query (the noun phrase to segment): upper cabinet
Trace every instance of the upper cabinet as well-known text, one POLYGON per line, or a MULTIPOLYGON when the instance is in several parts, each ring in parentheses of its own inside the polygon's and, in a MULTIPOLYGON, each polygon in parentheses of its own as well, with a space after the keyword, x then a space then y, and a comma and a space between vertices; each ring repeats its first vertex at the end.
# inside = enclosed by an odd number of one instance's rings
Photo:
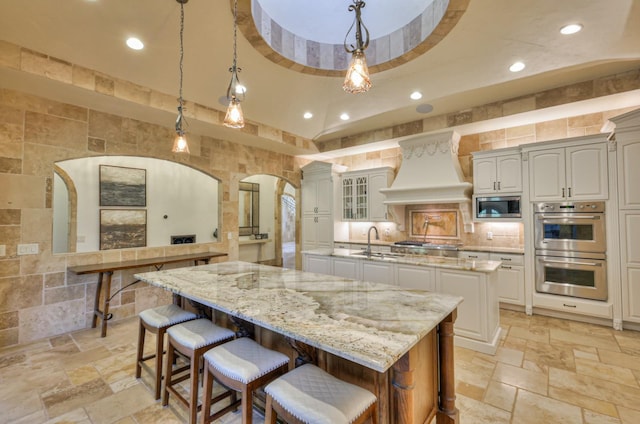
POLYGON ((474 194, 517 193, 522 192, 522 159, 520 153, 512 149, 506 150, 473 153, 473 174, 474 194))
POLYGON ((385 196, 380 193, 379 189, 389 187, 393 179, 393 169, 389 167, 384 167, 358 171, 346 172, 341 175, 342 203, 342 220, 347 221, 385 221, 389 219, 386 205, 384 204, 385 196))
POLYGON ((608 185, 607 146, 605 141, 595 143, 585 144, 577 144, 567 147, 556 147, 533 150, 528 153, 530 186, 530 200, 536 201, 591 200, 606 200, 608 196, 608 185))

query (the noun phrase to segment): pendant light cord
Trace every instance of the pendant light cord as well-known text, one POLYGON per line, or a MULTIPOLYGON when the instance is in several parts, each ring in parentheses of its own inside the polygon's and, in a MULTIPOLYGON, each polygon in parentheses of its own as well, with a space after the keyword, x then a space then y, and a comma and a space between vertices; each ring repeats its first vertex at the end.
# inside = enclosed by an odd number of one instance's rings
POLYGON ((184 22, 184 2, 180 2, 180 29, 179 33, 180 43, 180 49, 179 72, 179 81, 178 116, 176 122, 176 130, 181 136, 183 133, 183 106, 184 102, 183 97, 183 65, 184 51, 183 44, 184 22))

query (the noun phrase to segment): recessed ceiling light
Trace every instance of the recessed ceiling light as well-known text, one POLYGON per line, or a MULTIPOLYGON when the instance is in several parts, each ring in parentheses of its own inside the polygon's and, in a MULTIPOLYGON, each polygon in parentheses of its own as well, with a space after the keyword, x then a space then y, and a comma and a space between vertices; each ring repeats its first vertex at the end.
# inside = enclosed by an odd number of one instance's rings
POLYGON ((144 46, 143 42, 139 39, 135 37, 131 37, 126 40, 126 42, 127 46, 135 50, 140 50, 144 48, 144 46))
POLYGON ((569 35, 574 34, 580 31, 584 27, 580 24, 570 24, 565 26, 560 29, 560 33, 564 35, 569 35))
POLYGON ((310 112, 305 112, 303 116, 305 120, 306 119, 311 119, 313 116, 314 115, 310 112))
POLYGON ((413 91, 415 92, 411 93, 410 98, 414 100, 418 100, 422 98, 422 93, 421 93, 418 91, 413 91))
POLYGON ((522 62, 514 62, 509 68, 510 71, 513 72, 518 72, 522 71, 525 67, 525 64, 522 62))
POLYGON ((340 119, 345 121, 350 119, 350 116, 346 113, 344 113, 340 115, 340 119))

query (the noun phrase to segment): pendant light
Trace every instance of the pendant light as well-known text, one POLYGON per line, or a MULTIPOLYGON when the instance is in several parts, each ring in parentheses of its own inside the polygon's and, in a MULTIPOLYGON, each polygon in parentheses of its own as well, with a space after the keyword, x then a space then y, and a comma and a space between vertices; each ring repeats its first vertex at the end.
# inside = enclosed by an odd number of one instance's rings
POLYGON ((180 5, 180 49, 179 72, 179 83, 178 114, 175 124, 175 129, 176 135, 173 146, 172 152, 177 153, 190 153, 183 125, 185 121, 183 114, 184 108, 184 102, 182 94, 183 78, 183 58, 184 54, 183 47, 184 17, 184 4, 188 2, 188 0, 176 0, 180 5))
POLYGON ((245 124, 242 109, 240 104, 244 99, 245 88, 240 83, 238 76, 238 72, 242 71, 237 65, 237 0, 234 0, 234 21, 233 44, 233 60, 232 67, 228 69, 231 74, 231 80, 226 93, 226 97, 229 102, 223 125, 232 128, 238 129, 243 128, 245 124))
POLYGON ((369 91, 371 84, 364 51, 368 47, 370 39, 368 30, 361 20, 361 9, 365 6, 365 2, 361 0, 353 0, 354 4, 349 6, 348 11, 355 11, 355 18, 353 23, 345 37, 344 46, 347 53, 352 53, 352 58, 343 85, 344 91, 354 94, 369 91), (355 30, 356 44, 347 45, 347 38, 355 25, 355 30), (363 40, 362 28, 365 32, 365 37, 363 40))

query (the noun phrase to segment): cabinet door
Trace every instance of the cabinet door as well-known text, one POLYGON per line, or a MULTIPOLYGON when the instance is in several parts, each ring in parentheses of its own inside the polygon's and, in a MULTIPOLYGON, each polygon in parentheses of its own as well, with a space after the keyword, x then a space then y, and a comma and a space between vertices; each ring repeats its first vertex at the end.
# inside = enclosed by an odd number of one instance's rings
POLYGON ((304 271, 309 272, 331 275, 332 273, 330 256, 312 255, 305 255, 304 260, 304 271))
POLYGON ((479 158, 473 160, 473 171, 474 175, 473 178, 474 194, 485 193, 493 193, 497 190, 496 160, 495 156, 488 158, 479 158))
POLYGON ((387 206, 384 204, 385 196, 381 194, 379 190, 382 188, 387 188, 389 183, 388 178, 388 174, 386 173, 372 174, 369 175, 369 216, 371 221, 384 221, 388 220, 387 206))
POLYGON ((354 219, 354 206, 353 202, 354 196, 354 177, 347 176, 343 176, 341 180, 342 182, 342 220, 350 220, 354 219))
POLYGON ((396 267, 396 279, 395 277, 396 284, 403 288, 435 291, 435 274, 434 269, 417 266, 398 264, 396 267))
POLYGON ((455 330, 457 334, 480 340, 487 340, 488 336, 487 324, 487 315, 488 301, 485 286, 481 281, 482 275, 477 273, 445 270, 439 270, 439 275, 437 283, 437 291, 441 293, 445 293, 463 297, 464 301, 458 306, 458 315, 455 324, 455 330))
POLYGON ((640 174, 640 140, 634 140, 630 141, 618 142, 617 153, 619 195, 619 206, 621 209, 640 208, 640 174))
POLYGON ((563 148, 558 149, 553 149, 529 152, 530 180, 530 196, 532 201, 552 201, 563 200, 566 194, 565 181, 565 152, 563 148))
POLYGON ((387 284, 395 284, 394 279, 393 264, 389 263, 364 260, 362 263, 362 275, 361 280, 371 282, 387 284))
POLYGON ((355 194, 354 198, 355 214, 355 219, 360 220, 369 220, 368 207, 369 196, 368 195, 368 176, 362 175, 355 177, 355 194))
POLYGON ((599 199, 606 200, 608 197, 608 177, 607 154, 607 147, 605 143, 582 146, 566 147, 567 196, 568 200, 590 200, 599 199))
POLYGON ((360 261, 353 259, 338 257, 332 257, 332 263, 333 275, 341 277, 346 278, 357 280, 359 279, 359 275, 360 261))
POLYGON ((625 211, 620 213, 620 218, 621 234, 620 238, 623 293, 623 319, 640 323, 640 240, 637 236, 640 232, 640 211, 625 211))
POLYGON ((318 179, 316 182, 316 205, 317 209, 316 212, 320 214, 332 214, 333 210, 333 182, 330 176, 329 176, 318 179))
POLYGON ((302 220, 302 250, 308 250, 317 248, 317 230, 316 215, 303 215, 302 220))
POLYGON ((497 282, 498 300, 501 302, 519 305, 524 305, 524 269, 522 266, 506 265, 501 265, 497 271, 497 282))
POLYGON ((311 180, 304 180, 301 184, 301 206, 303 214, 311 214, 316 213, 317 197, 317 181, 311 180))
POLYGON ((518 153, 517 155, 501 156, 496 157, 496 176, 498 184, 497 185, 498 191, 503 192, 522 192, 522 164, 521 157, 518 153))
POLYGON ((333 220, 331 215, 316 215, 316 244, 318 248, 333 248, 334 225, 333 220))

